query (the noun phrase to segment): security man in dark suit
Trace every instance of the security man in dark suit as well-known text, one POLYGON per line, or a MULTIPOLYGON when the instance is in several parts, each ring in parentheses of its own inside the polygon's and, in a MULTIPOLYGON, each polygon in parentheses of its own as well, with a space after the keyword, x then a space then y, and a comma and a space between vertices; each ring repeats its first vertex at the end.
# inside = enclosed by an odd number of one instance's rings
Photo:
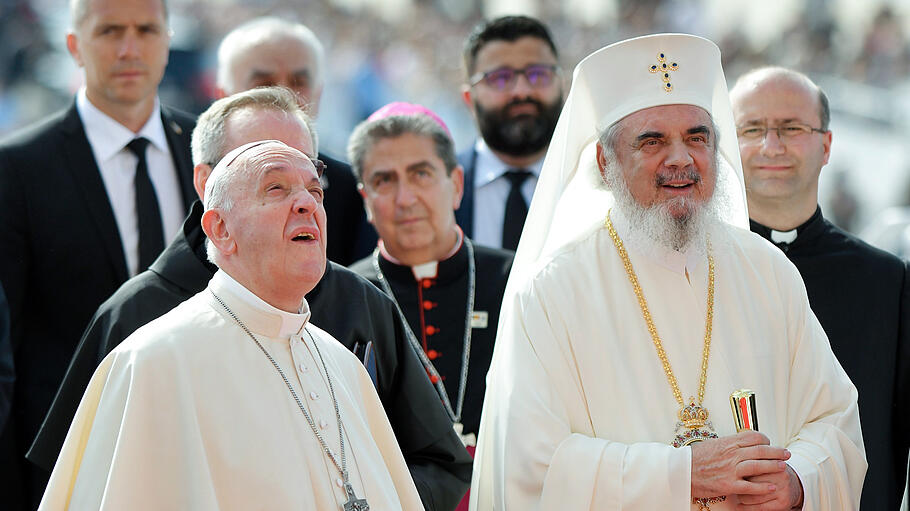
POLYGON ((156 92, 168 60, 170 36, 165 0, 74 0, 71 4, 72 28, 66 37, 67 48, 77 64, 85 70, 85 84, 70 107, 0 143, 0 281, 8 296, 16 378, 10 416, 0 435, 0 463, 5 469, 0 485, 4 509, 32 509, 37 507, 49 474, 28 463, 24 457, 56 391, 78 340, 96 308, 130 277, 148 267, 180 227, 194 196, 189 146, 194 119, 160 105, 156 92))

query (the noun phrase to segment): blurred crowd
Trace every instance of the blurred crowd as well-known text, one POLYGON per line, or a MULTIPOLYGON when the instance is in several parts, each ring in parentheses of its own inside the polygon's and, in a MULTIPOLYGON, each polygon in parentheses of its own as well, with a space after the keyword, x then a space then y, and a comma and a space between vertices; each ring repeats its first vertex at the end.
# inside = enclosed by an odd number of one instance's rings
MULTIPOLYGON (((725 72, 730 83, 745 70, 768 63, 803 70, 825 88, 832 99, 834 122, 873 122, 879 129, 901 131, 910 105, 900 92, 910 88, 910 45, 905 7, 884 1, 866 3, 859 18, 835 0, 804 0, 773 10, 785 13, 759 31, 750 26, 745 1, 738 19, 729 19, 730 3, 672 0, 616 0, 609 2, 574 0, 570 2, 471 0, 400 0, 377 2, 366 0, 308 0, 302 3, 285 0, 174 0, 169 5, 174 36, 167 73, 159 91, 164 102, 197 114, 206 108, 213 96, 216 45, 223 35, 241 22, 266 13, 300 21, 311 27, 326 47, 329 74, 320 117, 321 145, 329 154, 342 155, 350 130, 370 112, 389 101, 406 100, 428 105, 447 120, 459 149, 467 146, 475 135, 470 116, 458 93, 464 80, 461 49, 466 32, 482 17, 523 10, 546 21, 562 51, 560 57, 567 81, 576 63, 593 49, 628 37, 657 32, 688 32, 715 40, 723 52, 725 72)), ((0 0, 0 136, 66 106, 81 83, 81 71, 73 64, 62 43, 69 18, 62 4, 47 0, 0 0)), ((834 222, 856 232, 883 207, 910 204, 909 160, 901 155, 893 161, 904 192, 876 198, 876 204, 864 204, 851 168, 841 168, 823 183, 822 202, 831 211, 834 222)), ((848 157, 839 166, 835 156, 832 167, 853 166, 848 157)))

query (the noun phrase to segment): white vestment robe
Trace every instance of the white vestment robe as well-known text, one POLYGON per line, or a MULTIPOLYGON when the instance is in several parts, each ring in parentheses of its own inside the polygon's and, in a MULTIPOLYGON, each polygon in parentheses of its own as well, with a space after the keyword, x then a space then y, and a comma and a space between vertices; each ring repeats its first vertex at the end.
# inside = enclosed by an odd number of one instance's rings
MULTIPOLYGON (((471 510, 695 510, 691 497, 691 448, 672 448, 679 406, 673 396, 627 274, 606 228, 601 227, 546 259, 505 305, 488 382, 471 490, 471 510)), ((713 238, 716 275, 713 332, 704 404, 718 436, 736 434, 729 398, 732 391, 744 388, 756 391, 758 424, 772 445, 786 447, 793 455, 788 462, 802 480, 806 511, 857 509, 866 465, 857 407, 857 392, 832 353, 825 334, 808 304, 806 293, 797 270, 778 249, 748 231, 726 225, 713 238)), ((684 399, 697 395, 707 311, 708 263, 705 255, 647 251, 627 243, 627 250, 684 399)), ((734 509, 735 496, 711 507, 712 511, 734 509)), ((620 237, 630 230, 613 215, 620 237)))
POLYGON ((347 467, 356 496, 367 499, 373 510, 422 510, 422 504, 371 380, 357 358, 323 330, 308 323, 309 311, 305 303, 301 314, 289 314, 269 306, 224 273, 219 271, 206 289, 158 319, 139 329, 105 358, 93 376, 81 402, 39 509, 171 510, 339 510, 346 499, 339 471, 325 453, 283 380, 268 358, 212 295, 217 294, 257 338, 282 369, 331 450, 340 458, 338 424, 326 375, 329 371, 342 421, 347 467), (325 363, 325 371, 315 348, 317 344, 325 363))

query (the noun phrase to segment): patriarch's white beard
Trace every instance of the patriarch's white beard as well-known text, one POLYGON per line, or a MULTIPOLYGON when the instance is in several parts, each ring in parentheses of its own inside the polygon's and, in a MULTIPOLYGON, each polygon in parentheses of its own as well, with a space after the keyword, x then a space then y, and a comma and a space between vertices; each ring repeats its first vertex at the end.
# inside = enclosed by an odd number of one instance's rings
POLYGON ((695 251, 702 252, 706 250, 705 240, 708 233, 713 231, 722 224, 720 212, 722 205, 715 193, 705 202, 701 203, 688 198, 676 198, 669 201, 648 206, 642 206, 632 196, 615 159, 608 164, 604 174, 605 183, 613 193, 615 202, 614 206, 628 221, 630 228, 627 242, 644 248, 655 247, 683 252, 695 251), (688 212, 678 217, 673 215, 673 210, 688 212))

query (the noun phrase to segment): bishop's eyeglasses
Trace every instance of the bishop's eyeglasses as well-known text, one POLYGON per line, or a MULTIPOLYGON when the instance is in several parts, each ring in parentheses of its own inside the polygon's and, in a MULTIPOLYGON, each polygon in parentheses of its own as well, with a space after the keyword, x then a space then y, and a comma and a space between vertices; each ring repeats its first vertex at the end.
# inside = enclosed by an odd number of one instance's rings
POLYGON ((763 142, 770 131, 775 131, 780 141, 785 143, 796 140, 803 136, 813 132, 822 133, 828 132, 822 129, 813 127, 806 124, 792 122, 770 127, 758 124, 742 126, 737 128, 737 134, 741 140, 750 144, 755 144, 763 142))
POLYGON ((534 64, 521 69, 515 69, 508 67, 502 67, 486 72, 479 72, 470 77, 469 82, 471 88, 481 82, 493 89, 500 91, 505 91, 510 90, 516 85, 519 75, 524 75, 529 84, 532 88, 543 88, 548 86, 553 83, 554 78, 558 72, 558 66, 554 65, 534 64))

